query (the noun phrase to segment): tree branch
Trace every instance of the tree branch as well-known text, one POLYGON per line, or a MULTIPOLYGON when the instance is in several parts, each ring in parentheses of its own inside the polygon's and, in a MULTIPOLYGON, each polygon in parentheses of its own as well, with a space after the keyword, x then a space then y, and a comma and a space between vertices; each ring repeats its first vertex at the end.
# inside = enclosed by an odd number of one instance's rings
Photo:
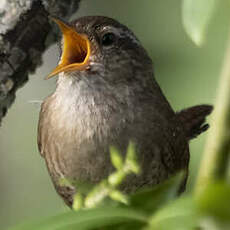
POLYGON ((2 118, 6 114, 7 110, 14 100, 16 90, 24 84, 28 79, 28 74, 35 71, 35 70, 41 63, 41 57, 45 50, 53 43, 57 40, 56 32, 54 31, 49 23, 48 15, 56 16, 67 19, 74 13, 77 11, 80 0, 5 0, 1 0, 0 5, 0 123, 2 118))

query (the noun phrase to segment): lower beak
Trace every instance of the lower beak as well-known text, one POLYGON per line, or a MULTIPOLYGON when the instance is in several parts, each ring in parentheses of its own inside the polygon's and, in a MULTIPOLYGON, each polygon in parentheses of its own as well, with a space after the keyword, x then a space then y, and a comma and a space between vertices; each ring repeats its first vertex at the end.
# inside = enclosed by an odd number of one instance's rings
POLYGON ((55 18, 52 18, 53 21, 58 24, 59 27, 63 35, 63 41, 62 54, 61 59, 58 66, 47 76, 47 80, 48 79, 56 75, 61 72, 66 72, 85 69, 88 64, 89 60, 90 52, 90 43, 88 39, 85 35, 77 33, 74 28, 66 24, 60 20, 55 18))

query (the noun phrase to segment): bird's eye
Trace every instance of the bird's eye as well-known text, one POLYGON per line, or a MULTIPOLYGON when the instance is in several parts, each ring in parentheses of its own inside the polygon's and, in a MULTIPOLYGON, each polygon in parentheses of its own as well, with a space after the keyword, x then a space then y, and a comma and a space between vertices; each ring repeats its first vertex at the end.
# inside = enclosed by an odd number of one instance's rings
POLYGON ((103 46, 110 46, 114 43, 116 38, 115 35, 116 34, 114 34, 110 32, 111 33, 107 33, 103 35, 101 42, 103 46))

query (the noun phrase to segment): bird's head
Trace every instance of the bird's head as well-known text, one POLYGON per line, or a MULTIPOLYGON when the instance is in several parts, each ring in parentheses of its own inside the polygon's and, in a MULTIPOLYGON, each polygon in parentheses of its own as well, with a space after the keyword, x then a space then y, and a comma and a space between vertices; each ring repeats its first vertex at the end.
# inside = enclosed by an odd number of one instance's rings
POLYGON ((62 54, 58 66, 49 74, 48 78, 56 75, 60 73, 64 73, 64 76, 76 77, 82 75, 82 74, 87 75, 103 74, 103 76, 116 79, 119 76, 126 78, 134 76, 135 72, 152 71, 152 64, 151 60, 137 38, 135 36, 128 28, 115 20, 110 18, 99 16, 87 16, 78 19, 68 24, 58 19, 52 18, 58 25, 62 33, 63 38, 62 41, 62 54))

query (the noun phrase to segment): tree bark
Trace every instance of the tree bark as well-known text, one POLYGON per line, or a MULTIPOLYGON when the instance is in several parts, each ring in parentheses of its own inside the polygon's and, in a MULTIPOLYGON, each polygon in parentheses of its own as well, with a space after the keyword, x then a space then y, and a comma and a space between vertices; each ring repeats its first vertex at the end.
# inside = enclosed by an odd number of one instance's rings
POLYGON ((50 15, 62 18, 63 19, 68 19, 71 15, 77 11, 80 0, 1 0, 0 5, 0 122, 5 115, 8 109, 15 99, 16 90, 28 81, 28 74, 35 71, 38 66, 42 64, 41 57, 45 50, 53 43, 57 40, 57 31, 54 30, 50 24, 48 16, 50 15))

